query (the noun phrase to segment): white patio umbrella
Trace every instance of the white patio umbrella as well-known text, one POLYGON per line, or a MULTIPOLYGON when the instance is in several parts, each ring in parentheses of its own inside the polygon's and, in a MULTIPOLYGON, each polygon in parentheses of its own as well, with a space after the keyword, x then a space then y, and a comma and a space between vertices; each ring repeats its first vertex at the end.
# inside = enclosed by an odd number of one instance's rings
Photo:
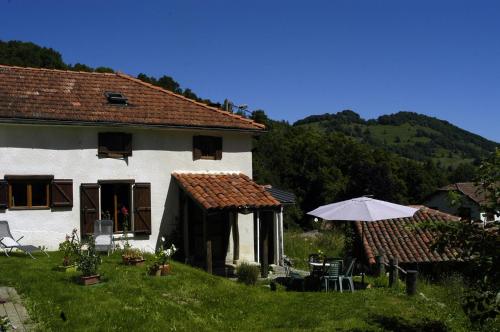
POLYGON ((361 237, 362 245, 364 245, 364 222, 370 222, 388 219, 395 219, 399 218, 412 217, 418 209, 388 202, 374 199, 367 197, 361 197, 321 206, 307 213, 307 214, 327 220, 336 221, 362 221, 362 232, 361 237))
POLYGON ((367 197, 360 197, 357 198, 321 206, 307 213, 307 214, 327 220, 350 221, 366 221, 368 222, 382 220, 408 217, 412 217, 418 209, 388 202, 374 199, 367 197))

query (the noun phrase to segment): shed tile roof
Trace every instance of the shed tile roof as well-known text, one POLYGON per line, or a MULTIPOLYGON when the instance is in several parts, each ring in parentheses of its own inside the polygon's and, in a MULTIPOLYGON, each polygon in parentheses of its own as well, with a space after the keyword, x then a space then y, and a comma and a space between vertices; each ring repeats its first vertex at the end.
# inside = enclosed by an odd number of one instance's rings
MULTIPOLYGON (((422 206, 417 206, 421 209, 416 212, 414 216, 410 218, 402 218, 385 220, 373 222, 364 222, 364 231, 365 237, 363 245, 366 256, 369 264, 375 264, 375 257, 381 248, 383 259, 387 264, 390 257, 397 257, 400 263, 431 263, 457 260, 458 254, 457 250, 447 250, 441 254, 430 249, 435 235, 427 230, 424 230, 414 227, 425 221, 435 222, 448 221, 450 222, 459 220, 459 218, 445 213, 422 206)), ((356 221, 355 224, 358 235, 361 235, 362 225, 362 221, 356 221)))
POLYGON ((267 192, 268 192, 282 204, 284 205, 288 205, 295 204, 296 202, 296 197, 294 193, 285 191, 286 190, 279 189, 275 187, 269 185, 265 186, 264 186, 267 192))
POLYGON ((280 203, 260 185, 251 180, 248 176, 240 173, 174 173, 171 175, 175 178, 182 189, 202 206, 206 209, 226 209, 249 208, 253 209, 264 208, 272 208, 280 206, 280 203))
POLYGON ((94 73, 19 67, 0 65, 0 120, 34 120, 101 123, 186 127, 202 127, 243 130, 263 130, 264 126, 246 118, 189 99, 121 73, 94 73), (105 96, 106 91, 123 93, 128 100, 128 105, 110 105, 105 96))

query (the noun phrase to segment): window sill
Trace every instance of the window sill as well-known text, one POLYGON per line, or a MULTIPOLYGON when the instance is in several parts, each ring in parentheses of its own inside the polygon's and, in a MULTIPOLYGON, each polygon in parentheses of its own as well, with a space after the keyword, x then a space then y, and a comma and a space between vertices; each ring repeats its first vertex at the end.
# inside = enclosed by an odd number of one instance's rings
POLYGON ((48 210, 52 209, 48 206, 42 206, 38 207, 9 207, 9 210, 48 210))

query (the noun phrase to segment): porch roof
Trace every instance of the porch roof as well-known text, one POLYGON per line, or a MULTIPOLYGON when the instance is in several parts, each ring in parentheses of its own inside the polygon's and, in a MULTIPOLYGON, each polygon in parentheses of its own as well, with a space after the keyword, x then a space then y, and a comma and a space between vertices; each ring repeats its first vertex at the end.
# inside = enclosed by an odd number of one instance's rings
POLYGON ((276 208, 280 206, 280 202, 278 201, 260 185, 251 180, 248 176, 240 173, 176 173, 172 173, 172 175, 182 189, 195 201, 206 210, 229 209, 255 209, 276 208))

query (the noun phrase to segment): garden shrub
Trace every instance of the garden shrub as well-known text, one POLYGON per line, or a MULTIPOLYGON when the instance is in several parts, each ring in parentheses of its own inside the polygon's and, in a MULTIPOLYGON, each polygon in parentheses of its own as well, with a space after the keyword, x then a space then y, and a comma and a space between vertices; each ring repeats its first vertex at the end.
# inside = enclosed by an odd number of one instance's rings
POLYGON ((237 277, 238 281, 243 283, 247 285, 255 285, 258 279, 260 272, 260 270, 258 266, 249 264, 247 263, 241 263, 237 268, 237 277))

